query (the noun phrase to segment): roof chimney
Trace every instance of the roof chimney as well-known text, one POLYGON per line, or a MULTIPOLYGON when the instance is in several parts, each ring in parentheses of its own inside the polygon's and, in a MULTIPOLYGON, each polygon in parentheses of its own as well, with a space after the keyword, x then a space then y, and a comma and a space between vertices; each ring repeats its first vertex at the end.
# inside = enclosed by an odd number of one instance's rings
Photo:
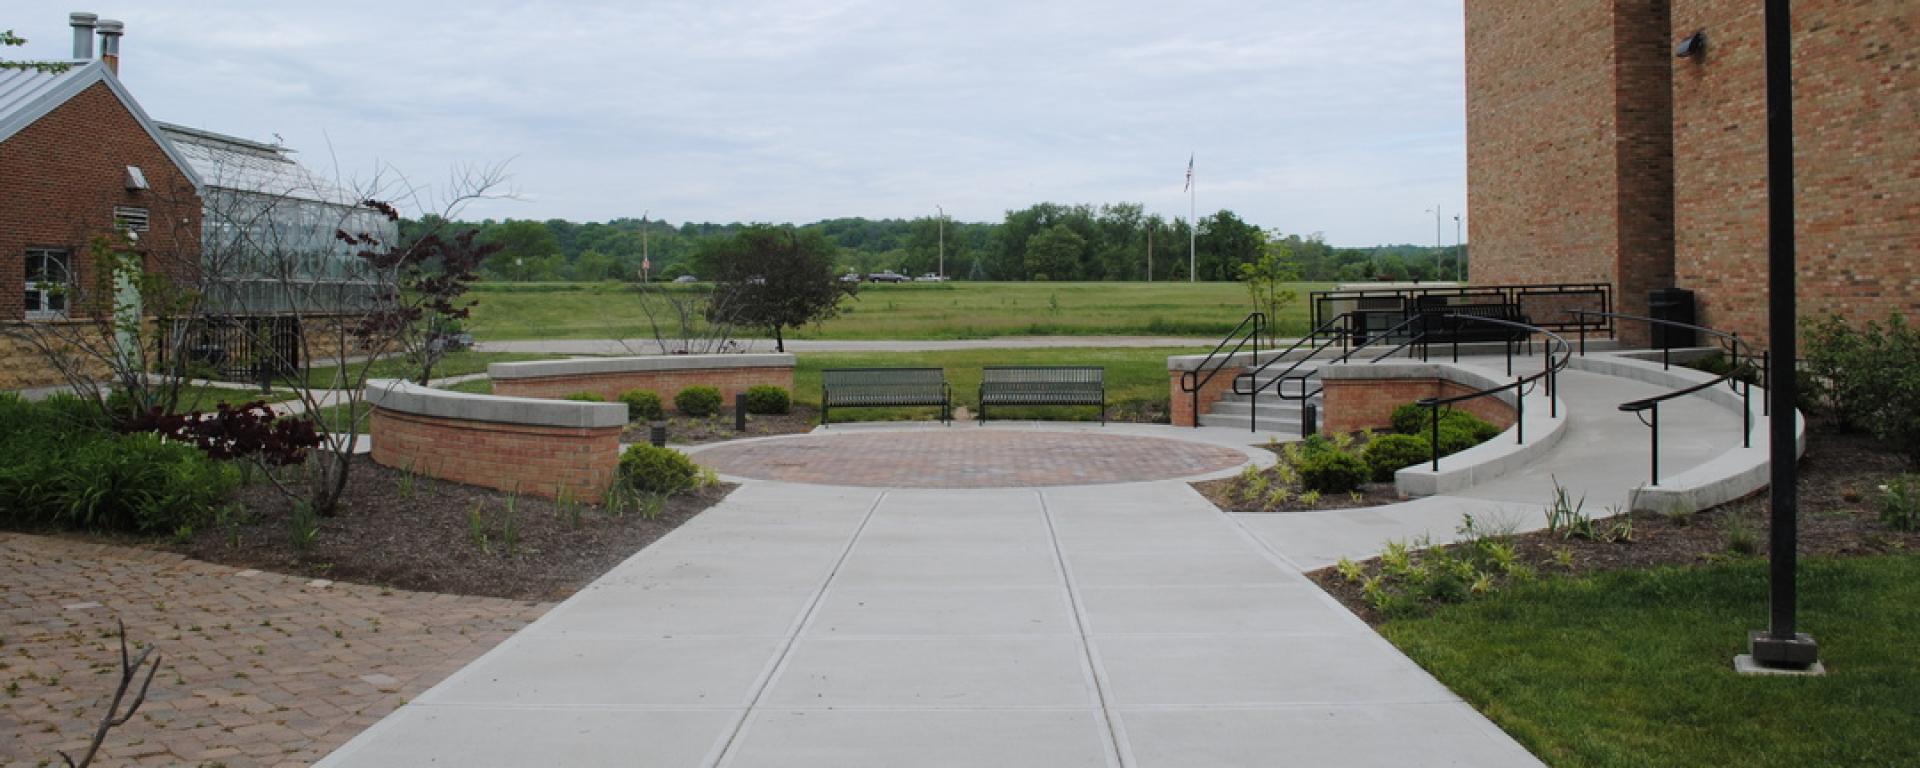
POLYGON ((72 58, 81 61, 93 59, 93 38, 97 17, 94 13, 80 12, 70 13, 70 24, 73 29, 73 51, 72 58))
POLYGON ((101 40, 100 57, 114 73, 118 73, 120 39, 124 30, 124 24, 118 20, 100 19, 97 23, 97 29, 101 40))

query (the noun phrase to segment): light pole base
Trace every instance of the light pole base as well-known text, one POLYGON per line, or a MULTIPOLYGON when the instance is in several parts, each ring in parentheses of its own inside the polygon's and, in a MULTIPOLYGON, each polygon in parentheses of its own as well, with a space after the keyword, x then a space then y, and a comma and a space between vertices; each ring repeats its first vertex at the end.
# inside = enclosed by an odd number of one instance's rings
POLYGON ((1752 655, 1743 654, 1735 656, 1734 667, 1738 674, 1750 676, 1776 676, 1817 677, 1827 675, 1823 663, 1817 662, 1805 668, 1769 667, 1754 661, 1752 655))
POLYGON ((1768 630, 1754 630, 1749 633, 1749 654, 1736 657, 1735 668, 1744 674, 1785 674, 1821 675, 1826 672, 1819 660, 1818 645, 1808 633, 1798 633, 1791 639, 1776 638, 1768 630))

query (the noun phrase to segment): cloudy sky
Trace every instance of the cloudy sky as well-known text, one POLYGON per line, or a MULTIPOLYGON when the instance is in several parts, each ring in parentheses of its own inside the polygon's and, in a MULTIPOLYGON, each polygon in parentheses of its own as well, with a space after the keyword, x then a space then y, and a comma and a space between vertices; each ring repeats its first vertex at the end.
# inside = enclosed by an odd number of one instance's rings
POLYGON ((442 181, 450 168, 509 161, 517 199, 476 203, 468 217, 604 219, 651 213, 671 221, 807 221, 836 216, 909 217, 932 215, 938 204, 953 218, 988 222, 1034 202, 1138 202, 1169 217, 1187 215, 1182 183, 1189 152, 1196 155, 1200 214, 1226 207, 1263 228, 1323 233, 1338 246, 1434 240, 1433 205, 1443 208, 1447 244, 1465 196, 1462 11, 1458 0, 1265 0, 1180 2, 996 0, 938 3, 886 0, 572 2, 333 0, 323 2, 26 0, 0 23, 32 41, 13 58, 64 58, 71 48, 66 12, 83 9, 127 22, 121 76, 156 119, 269 141, 277 134, 315 169, 359 180, 390 167, 420 185, 442 181))

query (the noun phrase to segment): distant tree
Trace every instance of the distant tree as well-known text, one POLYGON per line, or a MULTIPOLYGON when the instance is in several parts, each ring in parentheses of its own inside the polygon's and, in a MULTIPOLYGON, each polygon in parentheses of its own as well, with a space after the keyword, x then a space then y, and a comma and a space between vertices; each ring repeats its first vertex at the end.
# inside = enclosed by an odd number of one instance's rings
POLYGON ((1030 279, 1042 275, 1053 280, 1071 280, 1078 277, 1080 263, 1086 247, 1086 240, 1064 224, 1057 224, 1029 237, 1025 251, 1027 275, 1030 279))
POLYGON ((511 280, 522 281, 557 277, 557 269, 561 264, 561 247, 551 228, 543 222, 524 220, 512 220, 485 229, 483 239, 485 244, 499 247, 486 263, 488 271, 511 280))
POLYGON ((599 281, 623 277, 618 274, 621 265, 615 258, 595 250, 586 250, 573 263, 568 271, 570 278, 577 281, 599 281))
POLYGON ((840 280, 841 273, 836 267, 838 250, 820 230, 755 224, 731 236, 704 241, 694 256, 696 268, 715 283, 712 311, 726 315, 709 319, 765 329, 774 337, 777 351, 784 351, 784 331, 837 316, 842 298, 856 294, 859 283, 840 280))

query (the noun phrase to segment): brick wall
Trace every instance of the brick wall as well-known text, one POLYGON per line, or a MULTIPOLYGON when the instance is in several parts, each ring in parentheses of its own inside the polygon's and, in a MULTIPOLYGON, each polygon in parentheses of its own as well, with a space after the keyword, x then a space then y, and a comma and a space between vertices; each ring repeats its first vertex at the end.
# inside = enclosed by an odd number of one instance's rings
MULTIPOLYGON (((1670 136, 1670 103, 1650 83, 1665 83, 1669 67, 1666 0, 1584 0, 1566 3, 1529 3, 1506 0, 1470 0, 1466 5, 1466 46, 1469 206, 1474 282, 1482 284, 1611 282, 1619 312, 1644 313, 1648 289, 1669 285, 1672 278, 1670 136)), ((1630 324, 1620 329, 1628 343, 1645 343, 1647 330, 1630 324)))
MULTIPOLYGON (((1794 4, 1795 127, 1797 194, 1798 291, 1802 317, 1836 312, 1857 321, 1920 313, 1920 133, 1914 122, 1920 111, 1920 5, 1909 0, 1805 0, 1794 4)), ((1705 323, 1762 342, 1766 336, 1767 277, 1765 93, 1763 21, 1760 4, 1730 0, 1674 0, 1672 27, 1677 35, 1705 29, 1709 42, 1706 56, 1676 62, 1673 74, 1677 283, 1696 292, 1705 323)))
POLYGON ((598 502, 615 478, 620 451, 620 427, 590 429, 528 426, 446 419, 374 409, 370 418, 374 462, 439 479, 550 498, 559 498, 563 492, 582 502, 598 502))
POLYGON ((779 386, 791 392, 793 385, 793 367, 753 367, 643 371, 527 378, 494 379, 494 395, 555 399, 579 392, 591 392, 600 395, 610 402, 615 402, 621 393, 635 389, 651 390, 661 396, 665 409, 674 410, 673 397, 683 389, 695 386, 717 387, 722 393, 724 407, 730 408, 735 395, 753 386, 766 385, 779 386))
MULTIPOLYGON (((90 298, 96 274, 86 256, 91 237, 112 231, 114 206, 144 207, 149 211, 150 231, 141 236, 141 250, 147 254, 149 268, 189 280, 197 264, 202 205, 190 182, 104 83, 97 83, 0 144, 0 177, 6 187, 0 197, 0 324, 23 321, 24 255, 28 247, 60 248, 72 253, 76 295, 70 297, 77 315, 98 304, 90 298), (125 190, 126 166, 141 167, 152 188, 138 193, 125 190)), ((36 357, 20 355, 15 342, 0 350, 6 386, 36 386, 58 382, 59 377, 36 357)))
POLYGON ((1206 414, 1214 403, 1218 402, 1224 395, 1231 391, 1233 379, 1243 371, 1237 369, 1223 369, 1209 381, 1200 388, 1197 412, 1194 405, 1193 396, 1182 389, 1182 371, 1169 371, 1170 415, 1173 426, 1192 427, 1196 425, 1198 416, 1206 414))
MULTIPOLYGON (((1367 430, 1389 430, 1392 424, 1391 417, 1394 408, 1426 398, 1448 397, 1473 393, 1476 388, 1440 379, 1329 379, 1324 382, 1324 432, 1340 434, 1367 430)), ((1465 402, 1454 406, 1505 429, 1515 422, 1514 410, 1495 395, 1465 402)))

